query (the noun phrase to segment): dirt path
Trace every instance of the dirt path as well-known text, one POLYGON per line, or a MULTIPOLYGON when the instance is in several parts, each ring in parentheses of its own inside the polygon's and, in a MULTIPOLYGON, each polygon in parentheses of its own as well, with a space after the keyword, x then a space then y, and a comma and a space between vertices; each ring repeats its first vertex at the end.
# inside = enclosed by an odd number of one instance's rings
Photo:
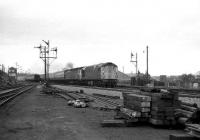
POLYGON ((84 109, 80 109, 69 107, 64 99, 57 97, 40 93, 41 88, 39 85, 38 87, 29 92, 18 97, 4 107, 0 109, 0 140, 105 140, 119 140, 123 139, 126 140, 130 139, 141 140, 160 140, 164 139, 167 140, 169 134, 177 132, 176 130, 155 129, 148 126, 133 127, 121 128, 102 128, 100 125, 100 121, 104 119, 112 118, 113 112, 108 112, 91 109, 90 108, 84 109))

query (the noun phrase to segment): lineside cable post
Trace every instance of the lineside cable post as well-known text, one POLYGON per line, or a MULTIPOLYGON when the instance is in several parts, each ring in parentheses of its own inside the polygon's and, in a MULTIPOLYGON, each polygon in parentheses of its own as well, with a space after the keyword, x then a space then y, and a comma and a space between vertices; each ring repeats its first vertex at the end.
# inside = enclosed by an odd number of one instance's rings
POLYGON ((36 47, 33 48, 38 48, 40 51, 40 60, 41 58, 44 62, 44 81, 48 83, 49 75, 49 70, 50 64, 49 59, 56 59, 57 57, 57 47, 51 48, 50 50, 50 44, 49 40, 47 41, 41 40, 48 46, 42 46, 40 43, 40 46, 36 47), (51 52, 53 53, 50 53, 51 52))

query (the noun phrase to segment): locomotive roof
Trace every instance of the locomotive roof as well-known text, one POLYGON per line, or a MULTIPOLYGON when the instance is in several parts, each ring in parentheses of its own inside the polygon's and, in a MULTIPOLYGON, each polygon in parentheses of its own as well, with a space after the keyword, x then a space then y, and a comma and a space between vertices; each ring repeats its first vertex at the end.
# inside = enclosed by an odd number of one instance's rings
POLYGON ((67 69, 63 71, 68 71, 72 70, 81 69, 85 67, 76 67, 78 68, 67 69))
POLYGON ((10 67, 9 70, 18 70, 16 68, 12 67, 10 67))
POLYGON ((80 67, 69 69, 63 71, 67 71, 79 69, 84 69, 88 67, 100 67, 108 65, 112 65, 116 67, 117 67, 117 65, 111 62, 105 62, 107 63, 102 63, 88 66, 80 67))
POLYGON ((94 65, 86 66, 89 67, 100 67, 108 65, 113 65, 117 67, 117 65, 111 62, 105 62, 107 63, 102 63, 94 65))

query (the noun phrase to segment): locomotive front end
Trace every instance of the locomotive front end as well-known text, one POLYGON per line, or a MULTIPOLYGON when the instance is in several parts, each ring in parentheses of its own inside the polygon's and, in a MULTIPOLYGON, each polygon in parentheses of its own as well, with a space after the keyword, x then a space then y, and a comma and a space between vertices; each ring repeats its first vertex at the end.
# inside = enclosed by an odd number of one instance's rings
POLYGON ((118 69, 117 65, 114 64, 109 62, 110 63, 105 63, 101 68, 101 78, 106 85, 106 86, 115 87, 117 84, 117 75, 118 69))

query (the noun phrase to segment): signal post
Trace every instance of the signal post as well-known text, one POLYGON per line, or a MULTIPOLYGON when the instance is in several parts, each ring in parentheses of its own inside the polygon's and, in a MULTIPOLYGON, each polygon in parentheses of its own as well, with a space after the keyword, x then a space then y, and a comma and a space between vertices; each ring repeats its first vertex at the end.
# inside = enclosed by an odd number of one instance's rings
POLYGON ((45 82, 48 82, 49 76, 49 70, 50 64, 49 59, 56 59, 57 57, 57 47, 53 48, 50 49, 50 44, 49 40, 47 41, 41 40, 48 46, 42 46, 40 43, 40 46, 36 47, 33 48, 38 48, 40 51, 40 57, 44 62, 44 78, 45 82), (56 53, 51 53, 50 55, 50 52, 54 52, 56 53))

